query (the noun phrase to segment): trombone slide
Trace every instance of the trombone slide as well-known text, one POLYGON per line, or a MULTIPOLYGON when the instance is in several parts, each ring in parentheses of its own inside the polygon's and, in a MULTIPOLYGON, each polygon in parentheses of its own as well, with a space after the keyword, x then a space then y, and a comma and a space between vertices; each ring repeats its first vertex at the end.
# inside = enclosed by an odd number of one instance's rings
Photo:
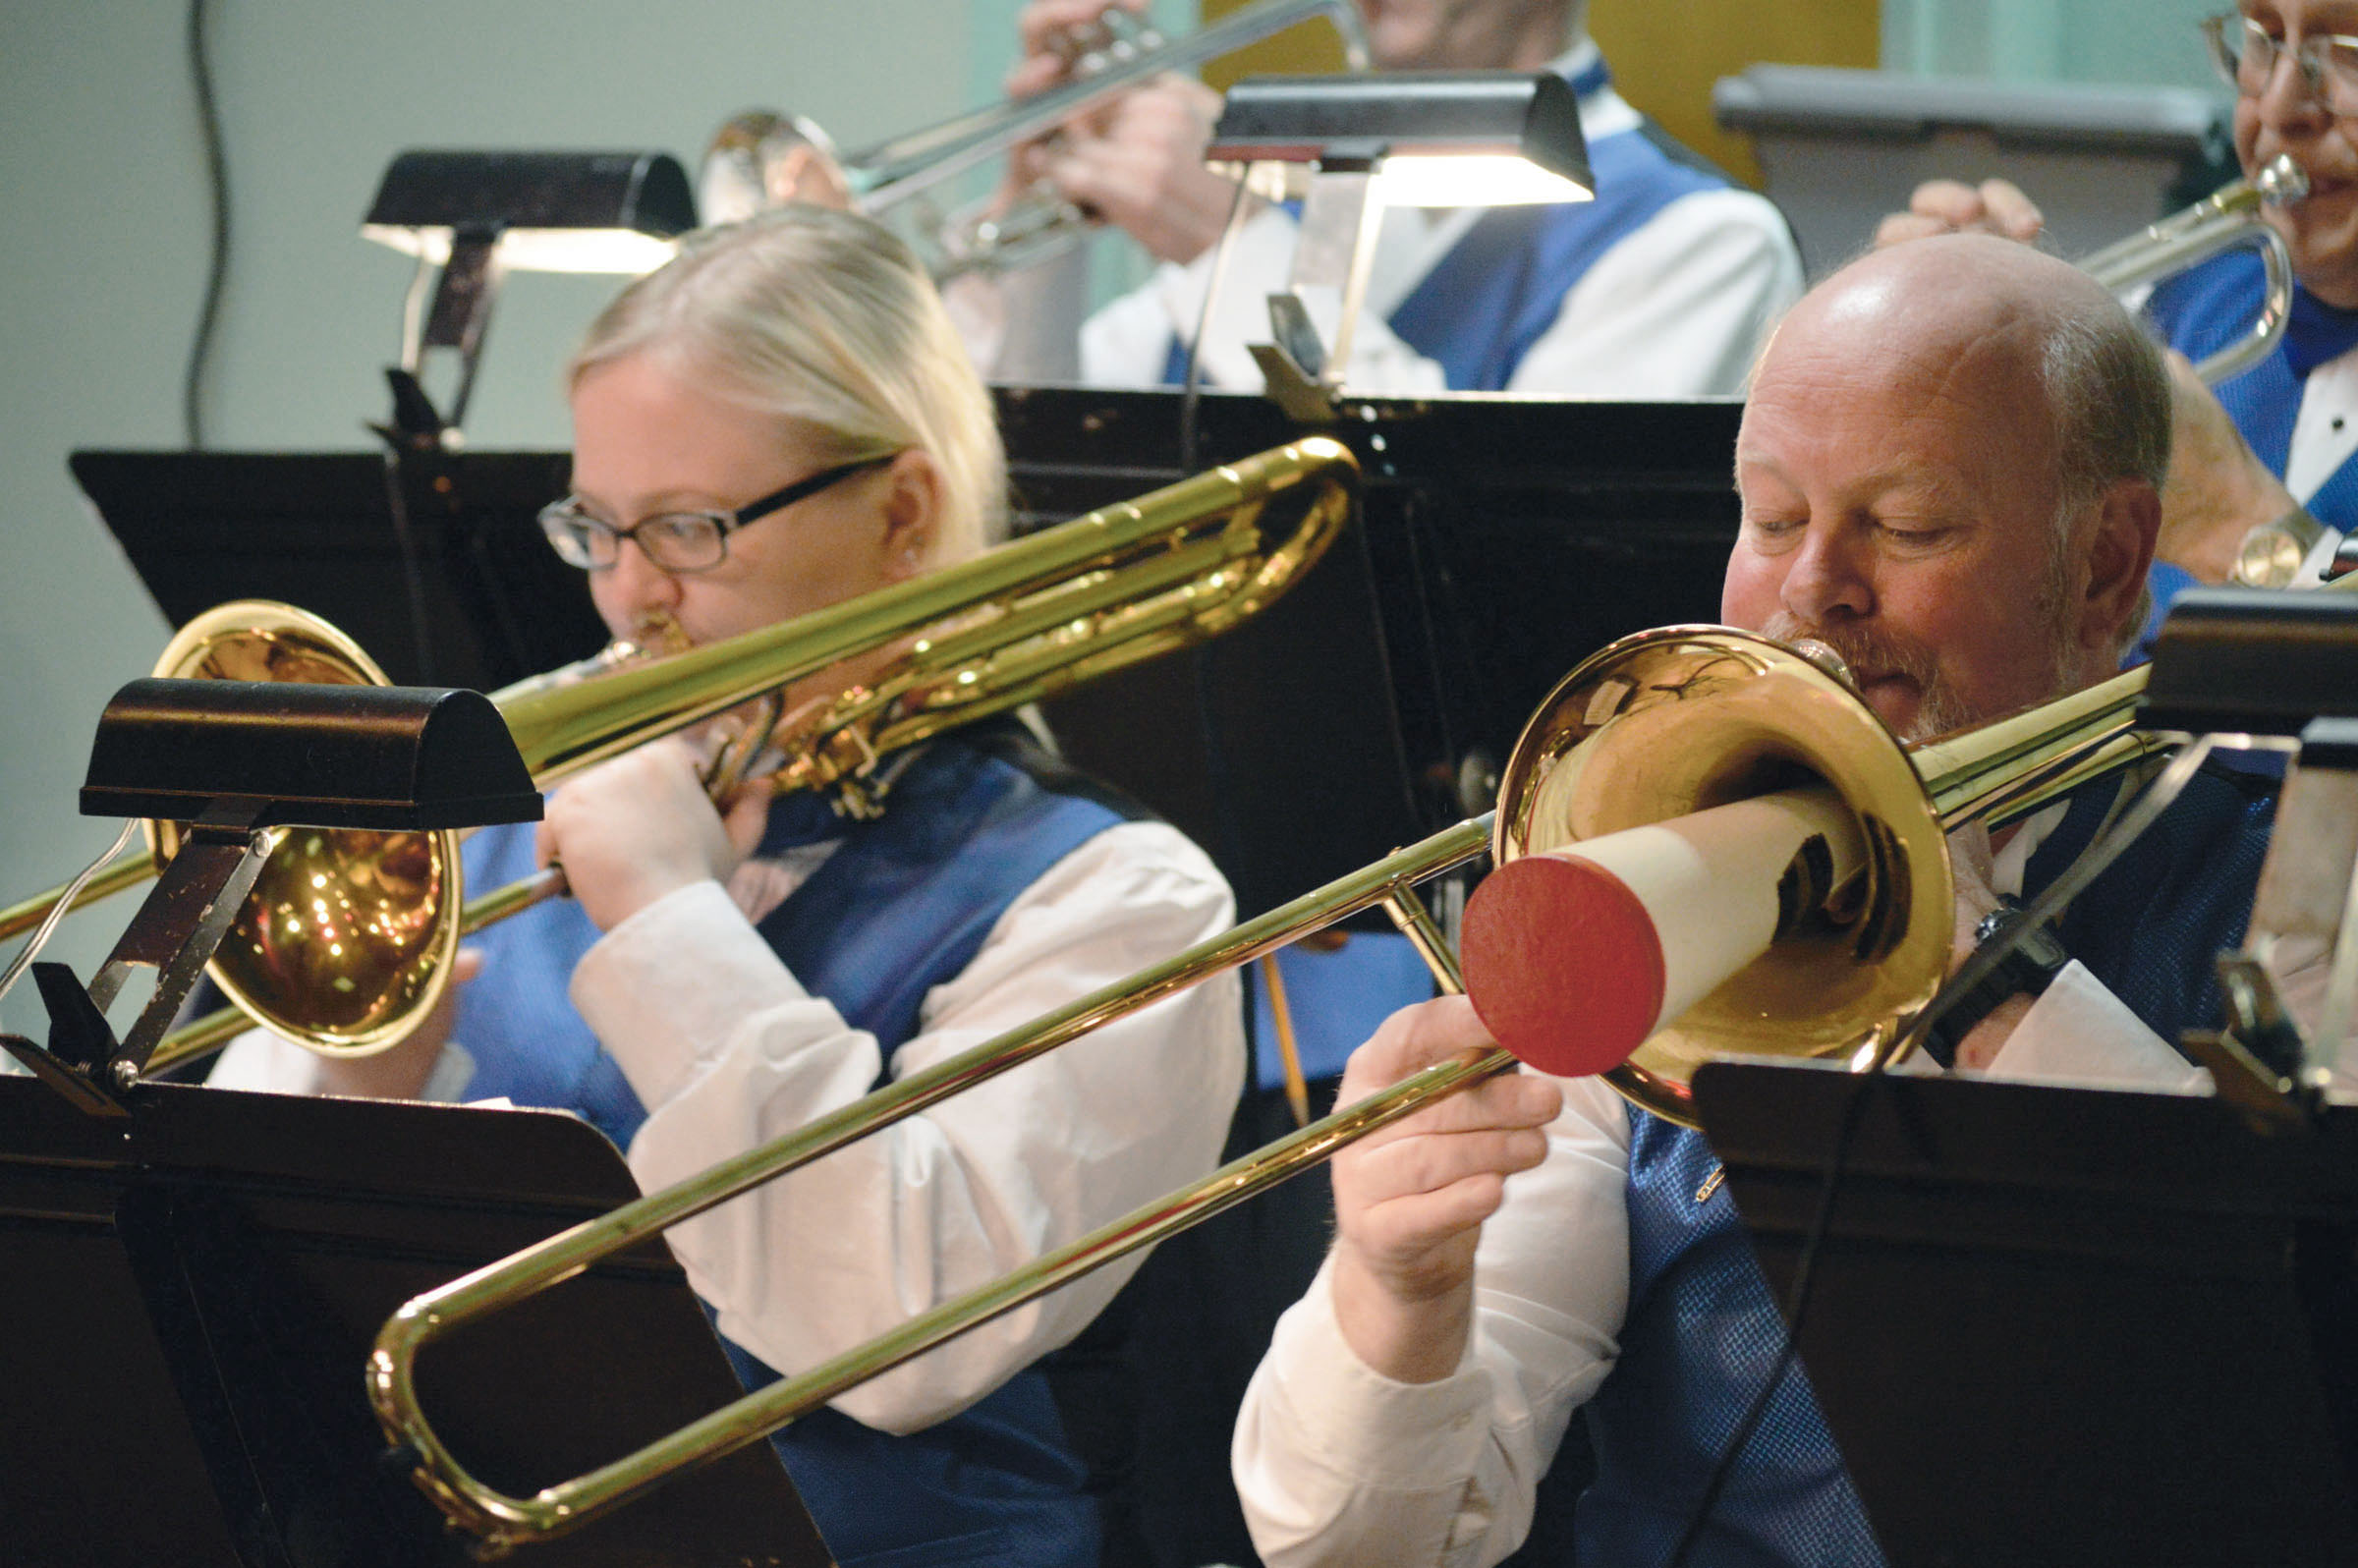
POLYGON ((467 1472, 438 1438, 419 1403, 414 1378, 415 1358, 427 1343, 461 1324, 558 1283, 604 1258, 1115 1020, 1367 908, 1388 905, 1405 924, 1417 922, 1412 884, 1478 858, 1488 845, 1492 820, 1485 815, 1457 825, 1006 1035, 977 1045, 691 1179, 585 1223, 406 1304, 382 1328, 365 1373, 370 1398, 390 1441, 417 1456, 417 1483, 448 1516, 485 1540, 502 1545, 550 1537, 622 1505, 678 1469, 716 1458, 764 1436, 858 1382, 1088 1271, 1233 1204, 1444 1092, 1515 1065, 1504 1050, 1437 1069, 1316 1124, 1277 1147, 1298 1151, 1279 1161, 1269 1149, 1241 1160, 1176 1198, 1161 1200, 813 1372, 758 1391, 629 1456, 525 1498, 498 1492, 467 1472), (1405 1092, 1423 1081, 1423 1098, 1405 1092))

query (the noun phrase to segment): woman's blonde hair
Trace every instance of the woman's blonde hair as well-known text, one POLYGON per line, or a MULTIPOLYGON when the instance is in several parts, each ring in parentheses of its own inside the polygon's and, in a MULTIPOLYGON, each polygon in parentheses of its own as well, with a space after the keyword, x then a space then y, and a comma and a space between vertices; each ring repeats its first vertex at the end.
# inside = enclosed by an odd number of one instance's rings
POLYGON ((646 354, 715 395, 810 424, 838 449, 820 456, 839 462, 914 448, 929 453, 942 474, 946 502, 930 565, 964 560, 1004 535, 1006 476, 992 405, 928 277, 903 242, 866 217, 806 205, 794 205, 686 236, 674 260, 631 285, 601 312, 566 371, 569 390, 596 366, 646 354))

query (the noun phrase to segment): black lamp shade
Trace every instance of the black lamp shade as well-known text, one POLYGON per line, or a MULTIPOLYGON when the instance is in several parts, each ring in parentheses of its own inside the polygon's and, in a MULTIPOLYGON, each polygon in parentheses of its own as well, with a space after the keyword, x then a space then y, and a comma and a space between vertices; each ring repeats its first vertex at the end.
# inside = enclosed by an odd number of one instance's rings
POLYGON ((214 680, 142 678, 124 685, 102 714, 80 799, 83 814, 195 818, 219 799, 255 803, 254 824, 411 830, 537 820, 542 803, 501 716, 484 696, 465 690, 214 680))
POLYGON ((371 227, 495 232, 507 230, 622 229, 668 239, 698 226, 687 172, 674 156, 657 152, 513 152, 410 150, 399 155, 387 169, 365 222, 371 227))
POLYGON ((1355 76, 1248 78, 1229 89, 1207 155, 1208 160, 1246 163, 1267 161, 1365 165, 1384 157, 1514 153, 1586 189, 1593 185, 1573 90, 1554 73, 1476 72, 1405 72, 1355 76))

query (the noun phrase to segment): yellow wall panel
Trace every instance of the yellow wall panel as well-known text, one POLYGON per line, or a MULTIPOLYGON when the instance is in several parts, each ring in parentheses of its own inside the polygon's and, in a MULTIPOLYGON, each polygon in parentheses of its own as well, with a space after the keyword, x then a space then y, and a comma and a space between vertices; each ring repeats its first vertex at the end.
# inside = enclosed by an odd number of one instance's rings
POLYGON ((1716 80, 1762 62, 1873 69, 1879 65, 1879 0, 1592 0, 1590 28, 1612 67, 1619 92, 1680 140, 1757 188, 1761 178, 1747 139, 1719 132, 1711 115, 1711 89, 1716 80))
MULTIPOLYGON (((1712 122, 1710 99, 1712 82, 1761 62, 1874 68, 1880 63, 1879 0, 1591 0, 1590 28, 1611 63, 1620 92, 1685 143, 1756 187, 1760 175, 1747 139, 1722 134, 1712 122)), ((1340 48, 1331 26, 1314 21, 1210 63, 1202 75, 1219 90, 1245 75, 1286 72, 1328 72, 1341 68, 1340 48)), ((1201 15, 1211 21, 1238 9, 1250 0, 1202 0, 1201 15)))
MULTIPOLYGON (((1339 37, 1329 23, 1316 19, 1207 64, 1202 74, 1206 83, 1222 91, 1242 77, 1270 74, 1326 74, 1342 70, 1343 58, 1339 37)), ((1206 21, 1213 21, 1239 9, 1250 0, 1203 0, 1201 12, 1206 21)))

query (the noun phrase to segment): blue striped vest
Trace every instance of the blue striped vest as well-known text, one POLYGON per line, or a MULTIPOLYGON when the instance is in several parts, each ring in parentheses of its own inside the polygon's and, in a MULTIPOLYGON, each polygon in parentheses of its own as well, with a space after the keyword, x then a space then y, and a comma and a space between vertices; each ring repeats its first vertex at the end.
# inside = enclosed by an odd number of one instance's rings
MULTIPOLYGON (((1586 1564, 1661 1563, 1679 1539, 1728 1437, 1783 1348, 1784 1326, 1704 1137, 1633 1109, 1628 1194, 1631 1298, 1617 1364, 1586 1411, 1598 1457, 1598 1479, 1578 1505, 1578 1558, 1586 1564)), ((2058 927, 2065 947, 2164 1039, 2218 1019, 2219 1003, 2211 956, 2241 941, 2273 819, 2275 794, 2270 780, 2221 770, 2200 773, 2181 800, 2072 904, 2058 927)), ((1775 1393, 1689 1560, 1692 1568, 1880 1565, 1883 1559, 1801 1367, 1796 1362, 1775 1393)), ((2109 782, 2080 791, 2063 820, 2032 857, 2025 885, 2032 894, 2058 875, 2093 838, 2116 794, 2109 782)))
MULTIPOLYGON (((1682 196, 1728 187, 1726 178, 1702 166, 1684 149, 1666 150, 1649 125, 1592 140, 1586 144, 1595 182, 1595 199, 1581 202, 1503 206, 1488 210, 1395 308, 1386 323, 1405 344, 1441 366, 1450 391, 1504 391, 1525 355, 1558 317, 1565 297, 1612 247, 1682 196)), ((1574 91, 1585 96, 1607 87, 1610 78, 1600 60, 1570 81, 1574 91)), ((1164 382, 1180 385, 1186 369, 1185 343, 1174 341, 1166 356, 1164 382)))
MULTIPOLYGON (((1058 859, 1135 812, 1064 769, 1006 720, 932 743, 900 773, 879 820, 849 823, 814 796, 784 797, 773 807, 761 854, 832 838, 839 846, 758 928, 808 990, 830 1000, 850 1026, 875 1034, 886 1060, 917 1032, 924 995, 967 967, 1008 906, 1058 859)), ((772 1440, 835 1557, 849 1568, 949 1564, 1090 1568, 1097 1562, 1100 1527, 1086 1466, 1072 1448, 1044 1372, 1036 1365, 959 1415, 918 1433, 894 1437, 826 1409, 775 1434, 772 1440)), ((560 900, 483 931, 484 971, 465 989, 454 1033, 478 1063, 467 1094, 576 1110, 625 1148, 646 1112, 565 996, 571 970, 599 934, 575 903, 560 900)), ((494 886, 532 869, 532 829, 528 826, 481 832, 465 849, 469 886, 494 886)), ((778 1373, 724 1338, 730 1360, 749 1388, 775 1380, 778 1373)))

